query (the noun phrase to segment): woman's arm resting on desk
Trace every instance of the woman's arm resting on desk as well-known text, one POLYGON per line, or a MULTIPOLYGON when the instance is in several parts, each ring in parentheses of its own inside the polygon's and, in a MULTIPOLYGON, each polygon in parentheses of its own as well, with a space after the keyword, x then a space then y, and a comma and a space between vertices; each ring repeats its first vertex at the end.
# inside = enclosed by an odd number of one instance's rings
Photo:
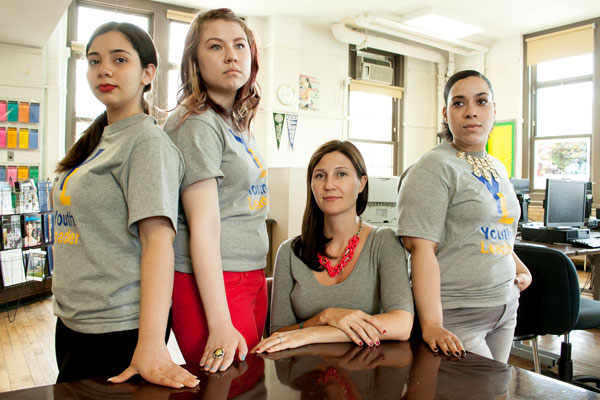
POLYGON ((137 345, 130 366, 118 376, 108 379, 114 383, 120 383, 127 380, 137 373, 150 382, 157 384, 178 388, 185 386, 193 387, 198 384, 197 378, 172 361, 164 340, 173 286, 174 261, 173 242, 175 234, 170 220, 165 217, 152 217, 137 222, 142 249, 141 266, 139 334, 137 345))
POLYGON ((220 248, 220 217, 217 184, 216 179, 211 178, 194 183, 184 190, 181 196, 183 206, 190 230, 190 251, 194 273, 206 316, 209 330, 209 335, 200 364, 206 370, 213 372, 224 370, 230 366, 237 350, 242 361, 245 357, 247 352, 247 346, 244 338, 235 328, 232 323, 226 296, 223 275, 220 248), (223 348, 226 356, 222 359, 211 357, 212 352, 218 348, 223 348))
POLYGON ((519 287, 520 291, 524 290, 530 285, 532 281, 532 277, 530 272, 524 264, 519 258, 513 250, 512 255, 513 259, 515 260, 516 270, 515 284, 519 287))
POLYGON ((402 240, 405 247, 411 254, 411 265, 413 288, 413 294, 422 330, 423 339, 435 353, 439 350, 448 355, 459 355, 465 351, 461 342, 454 334, 443 327, 443 315, 441 303, 440 273, 439 266, 436 256, 437 243, 429 240, 411 237, 403 237, 402 240))
MULTIPOLYGON (((334 327, 342 331, 354 342, 359 345, 374 343, 378 342, 379 334, 384 335, 388 332, 376 317, 358 310, 339 308, 327 308, 318 314, 303 322, 303 328, 322 326, 329 326, 334 327)), ((278 332, 290 331, 295 330, 300 328, 300 324, 296 324, 279 329, 278 332)))
MULTIPOLYGON (((360 339, 352 339, 342 330, 336 327, 325 325, 321 325, 306 327, 305 324, 303 329, 288 330, 287 328, 283 328, 260 342, 252 351, 257 353, 268 352, 273 352, 303 346, 309 344, 317 343, 354 342, 362 346, 360 339)), ((370 343, 366 342, 367 345, 378 345, 380 340, 407 340, 410 334, 410 328, 412 325, 413 316, 410 312, 401 310, 395 310, 373 316, 380 323, 388 327, 385 334, 381 333, 377 333, 376 338, 370 343)))
MULTIPOLYGON (((294 279, 291 270, 292 248, 288 245, 282 245, 278 250, 275 263, 271 307, 271 332, 282 332, 300 329, 300 323, 296 323, 297 319, 292 306, 290 294, 294 287, 294 279)), ((378 337, 378 331, 382 334, 385 329, 383 324, 378 321, 375 317, 357 310, 336 308, 328 308, 301 323, 303 328, 328 325, 341 330, 357 344, 362 341, 363 343, 376 342, 378 337)))

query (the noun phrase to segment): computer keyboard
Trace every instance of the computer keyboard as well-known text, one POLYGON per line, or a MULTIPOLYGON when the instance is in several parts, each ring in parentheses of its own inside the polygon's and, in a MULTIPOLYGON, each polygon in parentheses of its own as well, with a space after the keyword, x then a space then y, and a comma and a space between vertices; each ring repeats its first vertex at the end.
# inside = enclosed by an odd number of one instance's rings
POLYGON ((578 247, 593 248, 600 248, 600 237, 589 237, 591 238, 581 239, 573 239, 569 240, 569 243, 573 245, 578 247))

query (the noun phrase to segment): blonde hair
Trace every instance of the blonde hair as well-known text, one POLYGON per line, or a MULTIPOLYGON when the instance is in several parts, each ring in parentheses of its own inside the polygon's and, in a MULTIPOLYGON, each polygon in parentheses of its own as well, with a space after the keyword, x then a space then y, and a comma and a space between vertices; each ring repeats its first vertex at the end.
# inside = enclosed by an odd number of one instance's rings
POLYGON ((249 45, 251 57, 251 71, 248 81, 237 92, 232 109, 231 119, 237 130, 248 131, 252 121, 257 112, 260 99, 260 88, 256 80, 259 67, 257 46, 253 33, 239 17, 232 11, 226 8, 221 8, 208 11, 196 16, 192 22, 186 37, 181 66, 181 84, 177 98, 178 104, 186 107, 187 111, 183 116, 180 123, 192 114, 200 114, 205 112, 210 108, 224 117, 229 117, 224 109, 213 101, 208 95, 207 88, 199 70, 197 50, 200 43, 202 31, 208 22, 216 20, 224 20, 238 23, 245 32, 249 45))

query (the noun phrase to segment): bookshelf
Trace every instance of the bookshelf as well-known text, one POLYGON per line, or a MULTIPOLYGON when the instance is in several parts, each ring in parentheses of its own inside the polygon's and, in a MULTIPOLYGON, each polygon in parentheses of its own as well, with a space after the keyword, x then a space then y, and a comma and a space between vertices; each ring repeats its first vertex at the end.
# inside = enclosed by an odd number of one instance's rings
POLYGON ((2 281, 2 287, 0 291, 0 304, 5 308, 10 322, 15 319, 21 299, 29 297, 41 298, 51 293, 51 277, 53 272, 54 258, 53 252, 54 234, 54 217, 51 207, 50 196, 52 185, 50 181, 41 181, 36 185, 32 178, 24 181, 17 181, 12 188, 7 185, 0 189, 0 225, 1 229, 0 274, 2 281), (7 186, 12 189, 6 191, 7 186))

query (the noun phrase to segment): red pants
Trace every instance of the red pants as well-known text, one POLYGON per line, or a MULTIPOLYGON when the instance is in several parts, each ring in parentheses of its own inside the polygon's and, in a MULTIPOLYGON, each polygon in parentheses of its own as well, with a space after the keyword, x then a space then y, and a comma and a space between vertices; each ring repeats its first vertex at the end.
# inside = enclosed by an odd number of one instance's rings
MULTIPOLYGON (((223 274, 229 310, 234 327, 244 336, 249 350, 253 348, 261 339, 266 319, 268 305, 267 292, 267 285, 263 269, 246 272, 224 272, 223 274)), ((206 318, 194 275, 175 271, 172 311, 172 327, 179 346, 186 363, 198 363, 203 355, 209 333, 206 318)))

